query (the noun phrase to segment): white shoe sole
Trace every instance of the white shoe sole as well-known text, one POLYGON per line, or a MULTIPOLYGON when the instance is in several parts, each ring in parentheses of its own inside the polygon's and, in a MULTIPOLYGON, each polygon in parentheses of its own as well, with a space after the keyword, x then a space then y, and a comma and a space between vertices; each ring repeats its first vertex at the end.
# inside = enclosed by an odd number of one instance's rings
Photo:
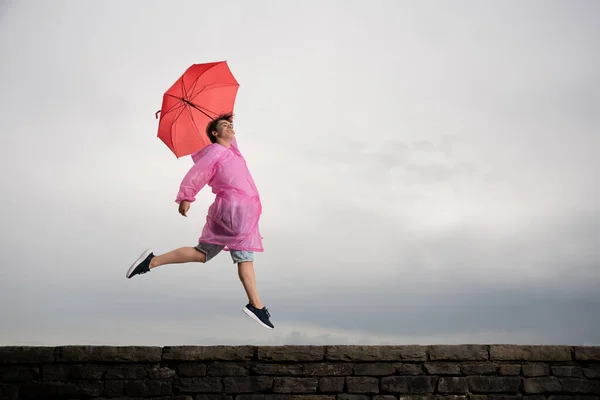
POLYGON ((244 306, 243 311, 246 314, 256 322, 260 325, 268 329, 272 330, 273 328, 263 323, 258 317, 245 307, 244 306))
POLYGON ((151 249, 146 249, 135 262, 131 265, 126 274, 126 278, 129 278, 134 269, 142 262, 145 260, 152 251, 151 249))

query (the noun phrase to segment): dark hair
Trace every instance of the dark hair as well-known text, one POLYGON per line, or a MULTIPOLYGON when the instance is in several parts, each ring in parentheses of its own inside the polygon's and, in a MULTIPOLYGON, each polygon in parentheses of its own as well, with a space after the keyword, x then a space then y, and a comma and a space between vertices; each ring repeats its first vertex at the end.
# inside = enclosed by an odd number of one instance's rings
POLYGON ((217 139, 212 133, 214 131, 218 131, 217 128, 219 121, 224 120, 229 121, 227 122, 232 122, 233 117, 233 113, 225 113, 220 115, 213 120, 208 123, 206 129, 206 134, 208 135, 209 139, 212 143, 216 143, 217 139))

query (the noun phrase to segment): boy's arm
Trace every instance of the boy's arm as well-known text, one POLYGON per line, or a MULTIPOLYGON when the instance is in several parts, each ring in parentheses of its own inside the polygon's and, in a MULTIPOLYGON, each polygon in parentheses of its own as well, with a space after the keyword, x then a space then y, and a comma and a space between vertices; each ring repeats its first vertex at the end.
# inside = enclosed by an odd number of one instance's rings
POLYGON ((181 182, 179 190, 175 200, 178 204, 184 201, 191 203, 195 201, 198 193, 208 182, 213 176, 215 172, 217 162, 220 158, 221 152, 218 147, 215 146, 205 153, 190 169, 181 182))

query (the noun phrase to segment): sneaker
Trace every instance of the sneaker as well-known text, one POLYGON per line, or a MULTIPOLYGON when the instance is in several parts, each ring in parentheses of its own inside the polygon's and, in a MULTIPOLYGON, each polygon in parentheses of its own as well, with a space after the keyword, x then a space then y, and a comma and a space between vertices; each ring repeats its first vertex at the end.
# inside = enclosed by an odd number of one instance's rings
POLYGON ((150 249, 146 249, 141 255, 131 266, 127 272, 126 276, 128 279, 136 275, 146 273, 150 271, 149 265, 151 260, 155 257, 153 253, 150 249))
POLYGON ((274 325, 270 321, 270 314, 266 307, 259 309, 255 307, 251 304, 247 304, 243 309, 243 311, 260 325, 268 329, 274 329, 274 325))

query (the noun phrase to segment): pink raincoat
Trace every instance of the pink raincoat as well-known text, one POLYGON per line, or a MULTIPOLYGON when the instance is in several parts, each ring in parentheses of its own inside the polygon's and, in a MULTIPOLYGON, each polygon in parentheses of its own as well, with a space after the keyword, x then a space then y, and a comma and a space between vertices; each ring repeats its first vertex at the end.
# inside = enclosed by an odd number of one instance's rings
POLYGON ((204 227, 198 242, 221 245, 225 246, 225 250, 245 250, 259 252, 263 252, 262 239, 258 226, 262 208, 259 193, 248 169, 244 158, 240 152, 234 138, 231 148, 215 143, 208 145, 192 155, 194 164, 183 179, 176 200, 179 204, 183 199, 193 203, 197 194, 204 186, 208 184, 216 196, 215 200, 209 208, 204 227))

